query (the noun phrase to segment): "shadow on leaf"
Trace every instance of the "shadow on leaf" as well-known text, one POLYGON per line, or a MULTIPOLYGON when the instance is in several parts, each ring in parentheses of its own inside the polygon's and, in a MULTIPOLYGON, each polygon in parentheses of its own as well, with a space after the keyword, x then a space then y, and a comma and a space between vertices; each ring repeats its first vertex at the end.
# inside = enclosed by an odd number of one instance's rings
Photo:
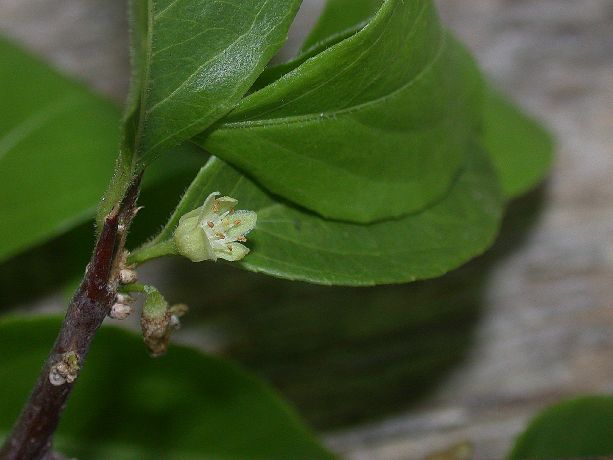
POLYGON ((297 405, 304 416, 319 429, 349 425, 385 416, 407 408, 433 391, 449 372, 461 363, 471 345, 483 302, 482 295, 490 270, 521 244, 537 217, 543 201, 543 188, 511 204, 503 224, 501 235, 493 249, 473 262, 439 279, 409 284, 366 288, 346 288, 319 286, 273 279, 219 264, 193 264, 177 259, 150 265, 145 273, 171 299, 188 303, 192 309, 181 336, 183 340, 233 358, 269 380, 297 405))

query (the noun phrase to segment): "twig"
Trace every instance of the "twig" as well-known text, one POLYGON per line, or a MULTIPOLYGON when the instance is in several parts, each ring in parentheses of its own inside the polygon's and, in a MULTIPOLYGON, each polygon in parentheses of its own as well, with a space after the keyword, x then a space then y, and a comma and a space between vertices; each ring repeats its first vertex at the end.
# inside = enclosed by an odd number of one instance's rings
POLYGON ((140 175, 131 185, 122 201, 107 216, 102 227, 91 259, 81 284, 70 303, 60 331, 29 398, 11 433, 0 450, 0 460, 47 460, 59 457, 51 452, 53 437, 79 371, 82 366, 97 331, 110 310, 116 296, 119 261, 125 242, 127 232, 135 213, 140 184, 140 175), (70 366, 67 357, 71 357, 74 362, 70 366))

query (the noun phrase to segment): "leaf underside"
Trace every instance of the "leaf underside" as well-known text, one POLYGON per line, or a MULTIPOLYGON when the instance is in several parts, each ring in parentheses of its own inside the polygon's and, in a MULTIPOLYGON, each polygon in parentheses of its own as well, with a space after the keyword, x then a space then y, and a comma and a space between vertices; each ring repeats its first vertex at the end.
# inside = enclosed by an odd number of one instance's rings
POLYGON ((221 160, 212 158, 199 174, 186 193, 176 212, 155 242, 159 242, 170 238, 181 214, 197 208, 209 193, 220 189, 239 200, 239 206, 255 210, 258 214, 258 226, 250 235, 248 244, 253 251, 241 265, 248 269, 279 277, 325 284, 348 285, 365 285, 406 282, 438 276, 460 265, 487 248, 496 236, 501 215, 502 202, 497 182, 486 156, 476 148, 464 169, 455 182, 447 197, 425 211, 398 219, 367 225, 325 220, 315 214, 280 200, 221 160))

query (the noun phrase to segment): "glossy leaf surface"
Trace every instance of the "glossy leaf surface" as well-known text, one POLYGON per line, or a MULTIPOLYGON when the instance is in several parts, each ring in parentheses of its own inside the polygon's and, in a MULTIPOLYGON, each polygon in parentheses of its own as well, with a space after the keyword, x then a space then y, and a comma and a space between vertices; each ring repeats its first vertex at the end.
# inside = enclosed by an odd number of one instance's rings
POLYGON ((613 454, 613 396, 590 396, 564 402, 545 410, 533 420, 517 440, 512 452, 509 456, 509 460, 541 460, 595 458, 605 457, 610 458, 613 454))
POLYGON ((147 161, 199 133, 228 112, 251 86, 268 61, 284 43, 288 29, 300 4, 300 0, 228 0, 224 1, 206 0, 135 0, 133 7, 133 35, 134 61, 133 102, 139 106, 139 113, 135 114, 134 151, 147 161))
POLYGON ((481 82, 480 76, 470 56, 441 28, 433 3, 427 0, 412 1, 388 0, 368 25, 355 34, 311 58, 273 83, 249 95, 213 130, 198 137, 197 142, 216 155, 244 170, 269 190, 326 217, 363 223, 403 215, 426 207, 444 196, 466 161, 466 155, 479 123, 481 82))
MULTIPOLYGON (((319 446, 292 410, 271 390, 259 381, 224 361, 205 355, 186 347, 172 346, 167 356, 152 360, 145 351, 140 337, 116 328, 104 327, 98 335, 60 426, 55 448, 66 454, 90 460, 125 459, 154 460, 199 460, 203 459, 230 460, 270 460, 285 459, 308 460, 333 459, 332 455, 319 446)), ((59 327, 59 318, 40 318, 33 319, 5 319, 0 322, 0 347, 4 354, 0 366, 0 393, 7 396, 0 399, 0 438, 6 434, 24 402, 59 327)))
POLYGON ((240 208, 254 210, 258 212, 258 223, 247 244, 253 250, 241 263, 245 268, 279 277, 325 284, 354 285, 367 285, 405 282, 438 276, 460 265, 486 249, 492 242, 498 229, 502 203, 496 179, 485 155, 476 150, 446 198, 425 211, 402 218, 369 225, 352 224, 326 220, 313 213, 292 206, 274 197, 230 166, 214 158, 204 167, 190 187, 169 223, 155 241, 160 242, 170 239, 180 216, 198 207, 211 192, 218 191, 238 199, 240 208))

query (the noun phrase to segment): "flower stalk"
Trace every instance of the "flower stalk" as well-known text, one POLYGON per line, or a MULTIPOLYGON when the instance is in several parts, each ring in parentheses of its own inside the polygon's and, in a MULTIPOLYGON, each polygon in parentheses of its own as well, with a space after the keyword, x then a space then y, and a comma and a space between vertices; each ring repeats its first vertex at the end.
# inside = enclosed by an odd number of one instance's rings
POLYGON ((257 215, 254 211, 244 210, 234 210, 239 201, 227 196, 219 196, 220 192, 214 192, 209 195, 201 206, 183 215, 180 219, 171 239, 143 246, 129 255, 128 262, 137 265, 147 260, 170 255, 181 255, 194 262, 199 262, 207 260, 214 261, 221 259, 228 261, 238 261, 244 258, 249 252, 249 248, 242 243, 247 242, 246 235, 256 227, 257 215))

